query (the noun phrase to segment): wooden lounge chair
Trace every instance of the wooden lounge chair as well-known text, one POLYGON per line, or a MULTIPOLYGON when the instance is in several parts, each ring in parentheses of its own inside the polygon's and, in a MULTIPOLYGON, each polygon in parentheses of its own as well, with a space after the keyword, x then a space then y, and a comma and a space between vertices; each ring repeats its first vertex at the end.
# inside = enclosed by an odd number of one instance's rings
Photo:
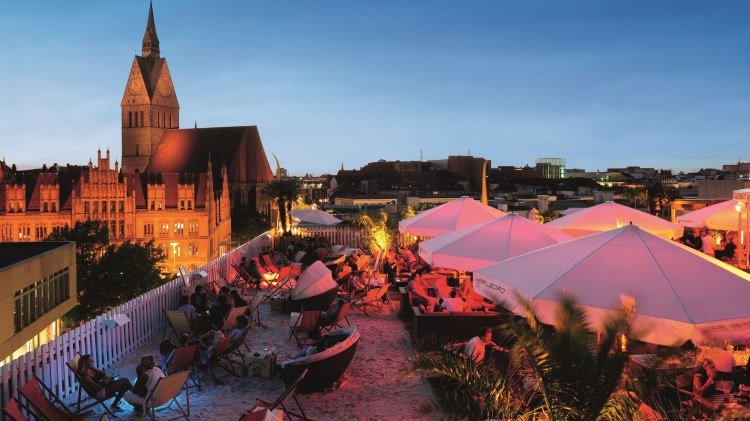
POLYGON ((367 309, 370 308, 376 311, 379 310, 384 296, 389 303, 390 299, 387 295, 387 291, 391 284, 389 283, 385 283, 380 287, 372 288, 364 294, 359 296, 353 301, 352 305, 359 308, 364 314, 367 314, 367 309))
POLYGON ((226 283, 231 288, 251 288, 253 287, 258 288, 260 285, 260 280, 253 277, 242 267, 236 264, 232 263, 231 265, 235 270, 236 274, 232 281, 226 283))
POLYGON ((185 333, 191 336, 193 334, 189 319, 184 312, 180 311, 162 310, 168 322, 165 326, 162 338, 174 336, 177 340, 181 334, 185 333), (167 336, 167 330, 170 329, 171 331, 167 336))
POLYGON ((238 375, 232 366, 227 366, 223 363, 222 359, 229 348, 232 341, 232 336, 226 336, 216 344, 208 361, 208 365, 207 370, 216 383, 221 384, 223 379, 231 375, 238 376, 238 375), (219 377, 216 372, 217 369, 221 369, 228 373, 226 375, 219 377))
POLYGON ((150 393, 145 403, 144 408, 145 412, 151 420, 156 420, 156 412, 170 408, 174 404, 176 405, 180 415, 170 419, 170 421, 182 418, 190 420, 190 405, 188 391, 186 386, 190 373, 186 371, 180 373, 169 375, 158 380, 154 388, 150 393), (185 392, 186 410, 180 404, 177 400, 183 388, 185 392))
POLYGON ((89 411, 82 414, 75 414, 63 403, 61 399, 54 394, 54 392, 35 376, 19 389, 19 393, 24 399, 26 403, 24 406, 32 408, 38 419, 45 419, 51 421, 81 421, 86 419, 92 413, 89 411), (61 407, 56 406, 57 403, 61 407))
POLYGON ((347 302, 342 305, 339 311, 336 318, 331 322, 325 325, 321 324, 320 327, 322 331, 330 331, 336 328, 341 328, 343 321, 346 321, 347 325, 351 325, 350 324, 347 317, 349 311, 352 304, 351 302, 347 302))
POLYGON ((240 376, 241 367, 245 365, 244 357, 240 349, 244 345, 247 351, 251 352, 246 342, 250 332, 250 326, 248 326, 236 341, 230 341, 228 346, 218 358, 217 363, 226 371, 231 373, 236 376, 240 376), (234 356, 239 357, 239 361, 235 358, 233 358, 234 356))
POLYGON ((317 328, 321 310, 311 310, 309 311, 303 311, 294 323, 290 325, 290 340, 293 336, 297 342, 298 348, 302 346, 299 336, 300 333, 307 333, 317 328))
POLYGON ((117 392, 113 391, 108 395, 106 395, 102 398, 99 397, 98 393, 86 387, 86 383, 82 381, 81 377, 78 372, 78 361, 80 357, 80 354, 76 354, 70 361, 65 362, 65 364, 74 376, 79 385, 78 389, 76 405, 76 413, 80 413, 97 405, 101 405, 109 414, 115 417, 115 415, 105 402, 115 397, 117 392), (82 396, 85 391, 86 397, 82 396))
POLYGON ((198 390, 202 390, 202 385, 199 372, 196 365, 196 358, 198 351, 198 344, 175 348, 166 360, 166 374, 170 375, 185 371, 191 371, 190 379, 198 390))
POLYGON ((261 257, 265 266, 268 271, 275 273, 279 273, 280 271, 275 265, 272 260, 270 255, 269 254, 265 254, 261 256, 261 257))
POLYGON ((255 313, 255 322, 258 326, 262 326, 260 320, 260 304, 268 299, 268 294, 258 291, 256 295, 251 299, 248 305, 246 314, 249 316, 251 321, 253 320, 253 313, 255 313))
POLYGON ((20 403, 12 396, 8 401, 3 410, 4 415, 13 421, 27 421, 30 419, 25 415, 24 415, 21 409, 20 403))
POLYGON ((258 257, 254 257, 251 259, 256 268, 261 275, 261 281, 269 283, 278 279, 279 275, 266 269, 261 263, 258 257))
POLYGON ((221 330, 225 333, 233 329, 237 324, 237 318, 242 315, 246 313, 248 306, 244 306, 240 307, 235 307, 231 309, 229 313, 225 319, 223 326, 221 330))
POLYGON ((308 419, 302 407, 296 397, 296 390, 298 386, 304 379, 308 372, 306 368, 286 389, 273 403, 271 403, 258 399, 253 407, 240 417, 239 421, 263 421, 267 411, 271 411, 281 407, 285 414, 291 419, 293 415, 303 420, 308 420, 308 419), (290 396, 296 404, 299 412, 293 412, 287 409, 283 402, 290 396))

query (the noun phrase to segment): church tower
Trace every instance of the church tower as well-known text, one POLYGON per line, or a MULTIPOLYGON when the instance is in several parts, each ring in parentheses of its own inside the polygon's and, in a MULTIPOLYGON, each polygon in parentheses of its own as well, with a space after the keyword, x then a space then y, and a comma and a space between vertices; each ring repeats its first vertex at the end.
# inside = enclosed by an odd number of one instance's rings
POLYGON ((150 5, 146 29, 142 42, 142 56, 135 55, 121 104, 122 114, 122 172, 142 172, 166 129, 179 128, 179 105, 166 61, 160 54, 159 41, 156 31, 152 5, 150 5))

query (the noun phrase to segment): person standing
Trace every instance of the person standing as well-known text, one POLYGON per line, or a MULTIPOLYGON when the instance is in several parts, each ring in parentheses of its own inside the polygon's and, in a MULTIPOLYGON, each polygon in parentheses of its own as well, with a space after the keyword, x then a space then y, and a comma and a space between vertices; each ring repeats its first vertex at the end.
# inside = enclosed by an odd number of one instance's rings
POLYGON ((701 248, 704 253, 712 257, 715 255, 716 243, 712 235, 710 230, 701 230, 701 238, 702 244, 701 248))

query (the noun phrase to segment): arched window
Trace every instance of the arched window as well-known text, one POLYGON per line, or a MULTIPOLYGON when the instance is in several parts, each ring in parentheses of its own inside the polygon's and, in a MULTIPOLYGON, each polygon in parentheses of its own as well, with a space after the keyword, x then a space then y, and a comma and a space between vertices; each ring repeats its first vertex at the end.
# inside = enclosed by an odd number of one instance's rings
POLYGON ((172 128, 172 115, 170 112, 169 117, 169 123, 168 128, 172 128))
POLYGON ((133 114, 135 115, 134 120, 134 126, 137 127, 138 127, 138 113, 137 111, 133 114))
POLYGON ((144 115, 143 111, 140 112, 141 126, 145 126, 146 124, 145 120, 144 119, 144 115))
POLYGON ((133 125, 133 115, 132 111, 130 112, 128 112, 128 127, 132 127, 133 125))

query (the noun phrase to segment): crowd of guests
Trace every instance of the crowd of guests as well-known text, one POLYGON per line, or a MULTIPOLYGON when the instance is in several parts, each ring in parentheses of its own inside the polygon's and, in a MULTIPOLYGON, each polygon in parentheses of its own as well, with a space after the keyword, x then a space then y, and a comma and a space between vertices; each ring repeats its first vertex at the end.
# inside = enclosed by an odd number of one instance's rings
POLYGON ((719 233, 715 235, 712 230, 706 229, 693 229, 689 231, 686 229, 684 235, 678 241, 687 246, 695 249, 715 258, 725 261, 729 261, 734 258, 737 246, 734 233, 729 233, 723 234, 719 233))
POLYGON ((423 313, 438 312, 444 311, 449 312, 454 312, 483 310, 485 307, 483 297, 474 291, 471 275, 464 278, 459 287, 453 288, 434 288, 434 294, 430 294, 428 286, 422 273, 416 273, 407 285, 407 291, 411 294, 412 305, 417 306, 423 313))

